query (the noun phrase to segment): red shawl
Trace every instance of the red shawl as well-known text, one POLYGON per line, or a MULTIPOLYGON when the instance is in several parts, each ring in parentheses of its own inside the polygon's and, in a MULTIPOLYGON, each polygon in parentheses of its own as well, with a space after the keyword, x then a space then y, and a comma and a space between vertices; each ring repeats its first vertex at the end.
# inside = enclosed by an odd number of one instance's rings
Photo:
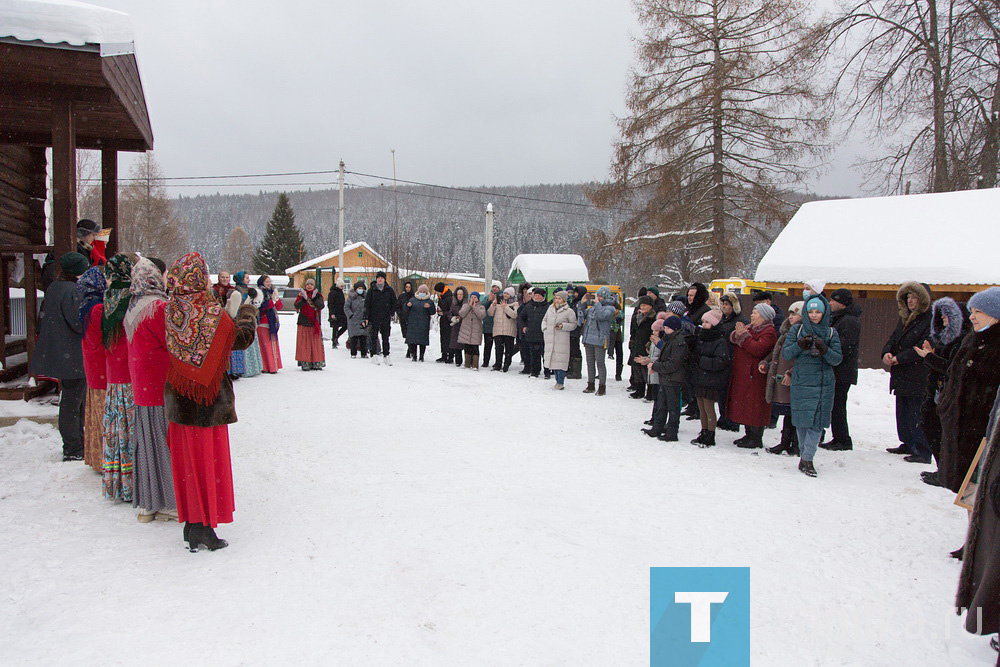
POLYGON ((319 320, 318 313, 313 304, 312 300, 317 293, 315 289, 311 290, 301 289, 297 299, 302 299, 302 304, 300 307, 300 312, 312 325, 317 335, 322 335, 321 324, 319 320))
POLYGON ((191 252, 175 261, 168 274, 168 285, 172 290, 171 298, 165 309, 167 347, 171 357, 167 380, 178 394, 205 405, 211 404, 217 397, 222 377, 226 370, 236 331, 235 324, 209 290, 207 266, 198 252, 191 252))

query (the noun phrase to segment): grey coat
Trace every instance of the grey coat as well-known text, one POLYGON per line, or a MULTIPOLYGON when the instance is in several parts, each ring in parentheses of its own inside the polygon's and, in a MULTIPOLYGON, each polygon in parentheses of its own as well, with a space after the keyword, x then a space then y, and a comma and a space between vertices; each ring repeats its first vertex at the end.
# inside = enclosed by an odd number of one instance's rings
POLYGON ((429 345, 429 334, 431 321, 436 313, 436 306, 429 297, 422 299, 415 295, 404 304, 403 309, 407 318, 406 335, 405 340, 407 344, 429 345))
POLYGON ((564 305, 558 308, 554 304, 549 306, 542 321, 541 326, 544 338, 544 367, 553 370, 568 370, 570 354, 570 332, 577 328, 576 316, 573 308, 568 305, 564 305), (557 324, 562 324, 562 328, 556 328, 557 324))
POLYGON ((369 330, 361 325, 364 318, 365 297, 352 290, 352 291, 344 306, 344 311, 347 318, 348 330, 349 337, 362 336, 366 336, 369 330))
POLYGON ((609 344, 612 323, 617 309, 608 299, 593 305, 583 311, 583 321, 581 339, 583 344, 604 347, 609 344))
POLYGON ((84 374, 82 350, 83 326, 80 320, 80 295, 76 288, 75 282, 66 280, 57 280, 46 289, 39 318, 39 335, 31 360, 29 373, 33 375, 43 375, 62 380, 84 379, 84 374))

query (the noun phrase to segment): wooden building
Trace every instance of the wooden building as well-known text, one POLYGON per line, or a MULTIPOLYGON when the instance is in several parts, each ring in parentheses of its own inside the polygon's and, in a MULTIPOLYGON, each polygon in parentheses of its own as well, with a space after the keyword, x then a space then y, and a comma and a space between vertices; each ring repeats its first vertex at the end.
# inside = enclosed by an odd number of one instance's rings
MULTIPOLYGON (((52 252, 57 256, 76 248, 77 197, 76 149, 101 150, 102 225, 115 230, 109 240, 109 253, 115 250, 118 225, 118 151, 140 152, 153 149, 153 136, 134 50, 131 20, 120 12, 81 3, 69 4, 39 0, 0 6, 0 232, 0 323, 4 334, 0 342, 0 382, 12 380, 25 372, 35 337, 36 289, 39 267, 34 257, 52 252), (9 266, 23 263, 27 327, 27 337, 11 338, 9 266), (45 207, 51 173, 51 219, 48 225, 45 207), (51 162, 47 159, 46 150, 51 148, 51 162)), ((0 390, 0 398, 11 397, 12 390, 0 390)))

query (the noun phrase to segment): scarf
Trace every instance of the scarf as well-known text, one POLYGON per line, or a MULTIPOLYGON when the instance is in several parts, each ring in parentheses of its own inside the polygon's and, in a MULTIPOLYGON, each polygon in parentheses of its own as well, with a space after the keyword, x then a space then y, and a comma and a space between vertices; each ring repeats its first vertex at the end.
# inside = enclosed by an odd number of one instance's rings
POLYGON ((119 341, 123 331, 123 321, 130 303, 130 297, 131 275, 134 264, 124 255, 120 253, 113 256, 108 262, 105 268, 108 281, 108 287, 104 296, 104 307, 101 327, 103 344, 106 349, 110 349, 119 341))
POLYGON ((146 319, 152 316, 156 309, 156 303, 167 302, 166 286, 163 276, 157 267, 148 258, 140 258, 133 268, 130 290, 131 300, 123 322, 127 338, 131 341, 138 326, 146 319))
POLYGON ((300 290, 298 298, 303 300, 304 302, 299 312, 312 324, 316 334, 321 335, 321 325, 319 321, 318 314, 316 310, 312 304, 312 300, 316 294, 316 290, 307 290, 304 288, 300 290))
POLYGON ((268 288, 263 285, 263 281, 266 276, 261 276, 256 283, 264 296, 259 309, 260 316, 266 320, 271 336, 276 336, 279 329, 279 324, 273 298, 274 294, 274 288, 268 288))
POLYGON ((178 394, 205 405, 211 404, 218 395, 221 380, 226 370, 236 331, 234 323, 208 289, 208 268, 198 252, 190 252, 176 261, 169 270, 168 281, 173 291, 165 309, 166 343, 171 357, 167 380, 178 394))
POLYGON ((85 327, 89 315, 93 307, 104 302, 104 294, 107 287, 107 280, 101 268, 95 265, 81 275, 77 281, 76 288, 81 296, 81 303, 79 314, 81 324, 85 327))
POLYGON ((218 283, 213 286, 213 291, 216 296, 221 303, 225 304, 228 298, 230 291, 234 289, 232 285, 226 285, 224 286, 218 283))

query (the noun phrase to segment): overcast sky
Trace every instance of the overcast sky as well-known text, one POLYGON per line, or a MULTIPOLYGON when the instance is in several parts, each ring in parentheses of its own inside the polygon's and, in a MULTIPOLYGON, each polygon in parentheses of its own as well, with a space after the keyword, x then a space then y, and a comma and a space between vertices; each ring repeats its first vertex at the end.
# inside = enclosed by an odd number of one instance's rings
MULTIPOLYGON (((166 176, 333 170, 342 157, 349 170, 391 177, 394 147, 398 178, 437 184, 490 186, 593 181, 607 178, 616 128, 613 117, 624 112, 624 94, 637 26, 629 0, 512 0, 499 3, 440 0, 430 3, 396 0, 358 1, 274 0, 88 0, 130 14, 135 25, 137 53, 155 138, 155 153, 166 176)), ((849 165, 853 156, 843 151, 835 157, 832 170, 814 183, 821 194, 857 194, 858 179, 849 165)), ((193 194, 217 191, 213 188, 177 188, 171 192, 193 194)), ((325 177, 296 177, 274 182, 321 181, 325 177)))

